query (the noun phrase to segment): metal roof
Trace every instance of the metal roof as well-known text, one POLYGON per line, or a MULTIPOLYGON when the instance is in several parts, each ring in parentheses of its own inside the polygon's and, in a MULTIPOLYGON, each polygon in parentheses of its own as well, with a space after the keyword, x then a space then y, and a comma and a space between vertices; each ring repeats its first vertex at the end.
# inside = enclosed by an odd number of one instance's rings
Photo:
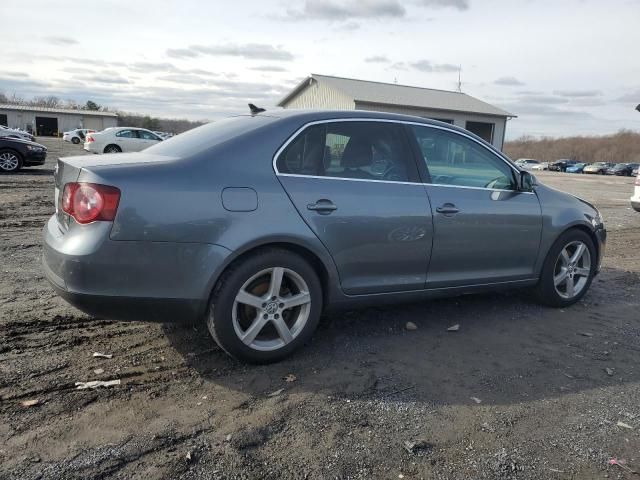
POLYGON ((87 116, 94 116, 115 117, 118 115, 113 112, 109 112, 86 110, 67 109, 42 107, 25 105, 5 104, 0 104, 0 110, 26 111, 37 112, 57 113, 78 115, 87 116))
POLYGON ((491 115, 505 117, 516 117, 512 114, 464 93, 410 86, 354 79, 314 74, 305 79, 291 92, 279 102, 277 106, 282 106, 299 93, 313 81, 321 82, 351 97, 356 102, 410 107, 491 115))

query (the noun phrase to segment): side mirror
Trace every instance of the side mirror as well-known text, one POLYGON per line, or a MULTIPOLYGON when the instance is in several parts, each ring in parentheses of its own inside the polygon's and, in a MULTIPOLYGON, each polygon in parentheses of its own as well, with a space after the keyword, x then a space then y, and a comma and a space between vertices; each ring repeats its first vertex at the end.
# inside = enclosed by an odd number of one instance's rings
POLYGON ((537 184, 535 176, 527 171, 522 171, 520 172, 518 189, 519 191, 528 192, 532 191, 537 184))

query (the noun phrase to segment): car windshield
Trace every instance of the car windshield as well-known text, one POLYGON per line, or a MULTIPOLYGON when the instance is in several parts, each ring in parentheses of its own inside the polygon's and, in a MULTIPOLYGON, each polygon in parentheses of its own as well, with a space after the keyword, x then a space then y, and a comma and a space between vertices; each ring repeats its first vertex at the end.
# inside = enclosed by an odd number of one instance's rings
POLYGON ((600 167, 608 165, 607 164, 603 162, 597 162, 593 164, 592 165, 592 166, 596 167, 600 167))

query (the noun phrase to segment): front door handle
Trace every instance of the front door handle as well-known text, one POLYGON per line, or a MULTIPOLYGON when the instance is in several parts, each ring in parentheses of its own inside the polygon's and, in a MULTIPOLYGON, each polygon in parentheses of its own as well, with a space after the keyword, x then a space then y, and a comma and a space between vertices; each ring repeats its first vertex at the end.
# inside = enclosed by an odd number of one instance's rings
POLYGON ((315 211, 321 214, 325 215, 329 214, 334 211, 337 210, 337 206, 329 200, 325 199, 321 199, 315 203, 307 205, 307 209, 311 211, 315 211))
POLYGON ((436 208, 436 212, 446 215, 453 215, 458 214, 460 210, 453 204, 451 203, 446 203, 441 206, 436 208))

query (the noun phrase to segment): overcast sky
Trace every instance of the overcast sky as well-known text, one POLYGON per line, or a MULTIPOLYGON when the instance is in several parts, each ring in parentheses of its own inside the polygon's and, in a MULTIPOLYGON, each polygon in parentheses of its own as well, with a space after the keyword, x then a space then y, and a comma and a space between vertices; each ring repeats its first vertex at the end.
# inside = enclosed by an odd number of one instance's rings
POLYGON ((42 0, 0 0, 3 37, 0 53, 0 92, 28 97, 51 94, 85 103, 87 99, 127 111, 170 117, 211 120, 246 111, 248 101, 270 108, 309 73, 324 74, 450 90, 457 89, 457 66, 462 64, 462 91, 503 108, 519 117, 509 122, 506 137, 611 133, 623 128, 640 130, 640 113, 633 110, 640 100, 640 0, 306 0, 296 1, 240 0, 228 1, 98 0, 91 2, 54 2, 42 0))

